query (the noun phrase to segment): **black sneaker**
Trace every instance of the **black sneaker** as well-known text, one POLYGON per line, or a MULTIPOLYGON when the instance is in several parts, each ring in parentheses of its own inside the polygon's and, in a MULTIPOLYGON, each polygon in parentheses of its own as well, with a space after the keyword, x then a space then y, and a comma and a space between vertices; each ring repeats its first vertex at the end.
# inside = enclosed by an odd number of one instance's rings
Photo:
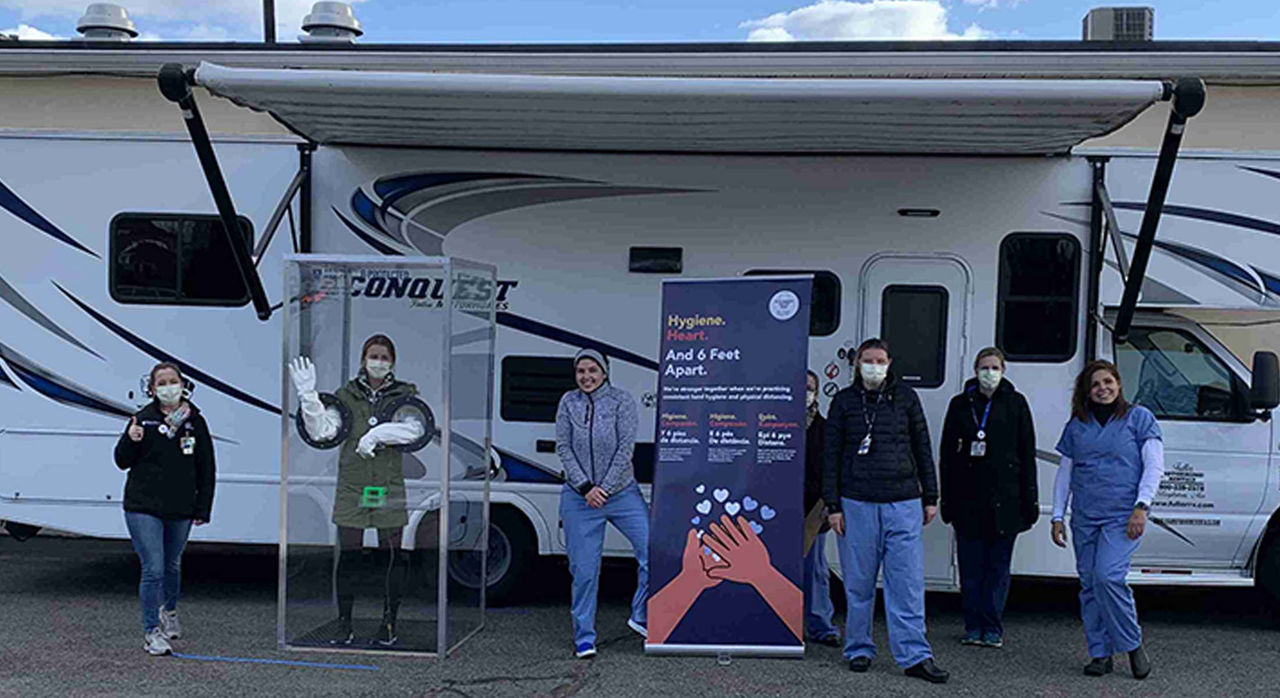
POLYGON ((1099 677, 1112 672, 1114 667, 1113 660, 1110 656, 1105 658, 1095 658, 1091 660, 1089 664, 1084 667, 1083 671, 1084 675, 1089 676, 1099 677))
POLYGON ((849 660, 848 665, 850 671, 857 673, 864 673, 869 670, 871 663, 871 658, 867 656, 857 656, 849 660))
POLYGON ((396 631, 396 626, 394 621, 384 620, 380 625, 375 641, 378 645, 389 647, 393 645, 399 640, 396 631))
POLYGON ((1128 653, 1130 661, 1132 673, 1135 679, 1141 680, 1146 678, 1150 674, 1151 668, 1151 661, 1144 647, 1140 645, 1139 647, 1128 653))
POLYGON ((905 675, 910 677, 923 679, 931 683, 939 684, 946 683, 950 677, 948 672, 937 667, 932 658, 929 658, 905 670, 905 675))
POLYGON ((812 642, 829 647, 840 647, 842 644, 840 636, 834 633, 820 636, 809 636, 809 638, 812 642))
POLYGON ((349 645, 353 642, 354 636, 351 618, 340 618, 335 623, 336 626, 333 634, 329 641, 330 645, 349 645))

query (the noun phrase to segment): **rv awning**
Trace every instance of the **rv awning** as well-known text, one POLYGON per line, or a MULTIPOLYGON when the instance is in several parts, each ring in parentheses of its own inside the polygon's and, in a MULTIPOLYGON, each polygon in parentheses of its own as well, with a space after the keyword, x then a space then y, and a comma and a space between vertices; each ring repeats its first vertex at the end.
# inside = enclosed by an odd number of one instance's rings
POLYGON ((296 133, 322 144, 606 151, 773 153, 1063 154, 1079 143, 1118 129, 1164 95, 1164 85, 1154 81, 934 80, 612 77, 464 74, 322 70, 240 69, 204 63, 194 72, 195 83, 238 104, 270 113, 296 133))

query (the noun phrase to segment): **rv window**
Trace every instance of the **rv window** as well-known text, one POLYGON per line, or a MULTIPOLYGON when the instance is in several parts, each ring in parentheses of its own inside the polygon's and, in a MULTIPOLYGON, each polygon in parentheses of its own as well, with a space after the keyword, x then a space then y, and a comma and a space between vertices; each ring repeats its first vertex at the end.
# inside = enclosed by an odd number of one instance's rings
POLYGON ((682 272, 682 247, 631 247, 629 251, 629 271, 635 273, 663 273, 678 274, 682 272))
POLYGON ((916 388, 937 388, 945 383, 946 340, 948 305, 948 291, 942 286, 926 286, 892 285, 885 288, 882 295, 881 334, 890 346, 893 356, 893 372, 899 379, 916 388))
POLYGON ((841 315, 841 282, 837 275, 829 271, 800 270, 754 269, 745 272, 745 276, 782 275, 810 274, 814 275, 812 304, 810 318, 810 336, 828 336, 834 334, 839 327, 841 315))
POLYGON ((537 422, 554 423, 559 401, 563 394, 576 388, 571 357, 521 356, 508 356, 502 359, 501 392, 501 403, 500 408, 502 419, 509 422, 537 422))
MULTIPOLYGON (((109 288, 112 298, 121 303, 232 306, 246 305, 250 299, 223 231, 220 219, 216 215, 182 214, 121 213, 111 220, 109 240, 109 288)), ((252 223, 246 218, 240 217, 241 228, 248 245, 252 244, 252 223)))
POLYGON ((1016 233, 1007 236, 1001 244, 997 312, 996 343, 1011 361, 1064 362, 1075 356, 1078 321, 1077 316, 1081 252, 1079 241, 1072 236, 1063 234, 1016 233))
POLYGON ((1192 335, 1176 329, 1134 327, 1128 341, 1115 346, 1116 363, 1121 373, 1125 398, 1131 402, 1145 406, 1161 419, 1191 419, 1203 421, 1236 421, 1248 418, 1248 390, 1225 364, 1192 335))

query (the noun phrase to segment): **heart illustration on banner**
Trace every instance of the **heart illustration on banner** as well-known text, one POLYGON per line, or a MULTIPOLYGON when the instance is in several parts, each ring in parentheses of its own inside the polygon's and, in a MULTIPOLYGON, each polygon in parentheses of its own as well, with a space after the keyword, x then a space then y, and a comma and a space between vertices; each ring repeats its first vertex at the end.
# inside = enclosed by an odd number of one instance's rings
POLYGON ((737 515, 741 508, 741 505, 737 502, 727 502, 724 506, 725 511, 731 516, 737 515))
POLYGON ((691 518, 691 524, 695 526, 699 524, 701 520, 699 516, 695 516, 691 518))
POLYGON ((713 490, 713 496, 717 502, 724 502, 728 497, 730 493, 728 489, 716 488, 718 489, 713 490))
POLYGON ((749 521, 750 528, 758 535, 763 531, 763 526, 756 522, 755 520, 749 521))
POLYGON ((742 503, 743 509, 749 512, 755 510, 759 506, 759 502, 748 495, 743 497, 742 503))
POLYGON ((767 521, 772 519, 776 515, 776 511, 772 508, 767 505, 765 505, 760 508, 760 514, 761 518, 767 521))
POLYGON ((703 500, 696 504, 695 508, 698 513, 705 515, 710 513, 712 506, 711 502, 708 500, 703 500))
POLYGON ((695 488, 695 492, 699 494, 703 494, 705 491, 705 484, 700 484, 695 488))

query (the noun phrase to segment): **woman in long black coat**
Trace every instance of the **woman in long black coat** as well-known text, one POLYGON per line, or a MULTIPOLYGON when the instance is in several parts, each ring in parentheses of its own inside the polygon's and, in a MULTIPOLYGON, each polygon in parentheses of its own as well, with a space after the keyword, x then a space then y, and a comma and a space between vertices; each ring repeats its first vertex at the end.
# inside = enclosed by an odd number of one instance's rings
POLYGON ((962 644, 999 648, 1003 646, 1003 610, 1009 587, 1011 558, 1016 535, 1033 527, 1039 516, 1034 423, 1027 399, 1003 376, 1005 365, 1003 353, 994 347, 981 350, 975 361, 975 377, 966 383, 964 391, 950 401, 940 441, 941 518, 955 527, 965 629, 962 644))

